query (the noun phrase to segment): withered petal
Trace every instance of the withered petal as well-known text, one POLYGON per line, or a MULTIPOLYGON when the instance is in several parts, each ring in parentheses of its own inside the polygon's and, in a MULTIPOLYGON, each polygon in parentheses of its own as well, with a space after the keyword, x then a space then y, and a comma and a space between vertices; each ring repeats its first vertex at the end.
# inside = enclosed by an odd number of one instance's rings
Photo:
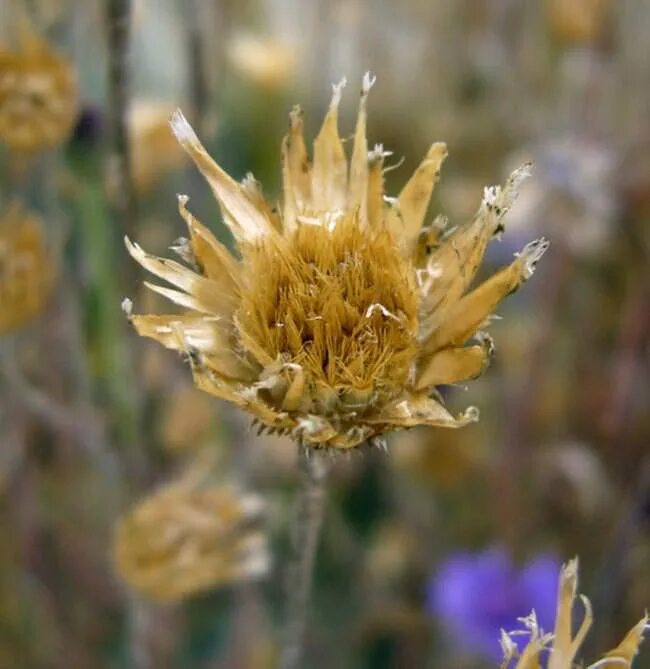
POLYGON ((346 83, 345 79, 333 86, 333 93, 330 106, 321 129, 314 142, 314 159, 312 173, 312 203, 315 210, 333 212, 345 209, 347 189, 347 175, 348 167, 344 149, 338 131, 338 110, 342 90, 346 83))
POLYGON ((248 196, 242 187, 219 166, 209 155, 201 143, 196 134, 180 110, 176 110, 170 120, 171 128, 180 144, 191 157, 210 185, 217 199, 222 206, 226 224, 230 227, 233 234, 238 242, 253 242, 261 236, 272 234, 274 229, 272 224, 265 215, 248 196))
POLYGON ((548 242, 542 238, 527 245, 518 256, 514 262, 495 274, 475 289, 463 297, 447 312, 446 317, 423 344, 423 351, 432 352, 443 348, 460 346, 473 335, 502 299, 513 292, 532 275, 537 262, 549 246, 548 242))

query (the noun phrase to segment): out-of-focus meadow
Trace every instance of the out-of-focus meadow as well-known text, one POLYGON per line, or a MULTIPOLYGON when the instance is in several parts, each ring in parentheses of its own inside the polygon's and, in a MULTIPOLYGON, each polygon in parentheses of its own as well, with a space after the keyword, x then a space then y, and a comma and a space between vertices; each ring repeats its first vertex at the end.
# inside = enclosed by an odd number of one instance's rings
MULTIPOLYGON (((182 108, 214 157, 238 180, 252 171, 270 197, 280 197, 280 143, 292 105, 302 104, 308 138, 316 134, 335 81, 349 78, 341 109, 341 135, 352 136, 360 80, 367 70, 378 77, 369 99, 368 140, 393 152, 386 190, 397 192, 433 140, 446 141, 449 152, 429 215, 445 212, 453 225, 472 217, 487 185, 501 183, 512 168, 529 159, 536 165, 505 221, 503 239, 490 244, 484 274, 508 262, 525 242, 544 235, 552 244, 529 285, 504 302, 489 329, 496 342, 496 358, 482 378, 444 391, 449 407, 479 406, 481 421, 459 430, 420 428, 389 436, 388 453, 370 448, 335 459, 316 569, 306 665, 310 668, 498 667, 499 633, 535 608, 545 629, 553 626, 559 564, 580 556, 581 590, 592 600, 595 622, 580 656, 593 659, 615 646, 650 604, 650 3, 643 0, 406 0, 396 3, 361 0, 133 0, 129 25, 119 22, 126 0, 3 0, 0 14, 0 669, 175 667, 262 669, 275 666, 283 614, 289 527, 296 484, 296 446, 287 439, 256 434, 247 415, 194 388, 185 360, 134 333, 120 305, 129 296, 138 312, 163 312, 122 242, 125 234, 161 255, 184 231, 175 194, 188 193, 195 214, 224 240, 229 240, 209 188, 176 144, 166 121, 176 107, 182 108), (172 555, 174 537, 192 535, 182 555, 172 555), (139 554, 163 536, 156 555, 139 554)), ((649 649, 642 650, 636 667, 650 666, 649 649)))

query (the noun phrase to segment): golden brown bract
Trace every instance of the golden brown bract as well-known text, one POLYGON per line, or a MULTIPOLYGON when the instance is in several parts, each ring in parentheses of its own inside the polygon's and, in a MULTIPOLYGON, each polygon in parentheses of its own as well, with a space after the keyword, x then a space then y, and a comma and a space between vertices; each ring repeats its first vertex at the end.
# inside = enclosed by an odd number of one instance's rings
POLYGON ((498 302, 530 277, 547 244, 543 239, 527 245, 511 264, 474 289, 470 287, 489 241, 504 230, 502 221, 529 166, 518 169, 503 187, 487 188, 474 220, 446 232, 441 217, 423 229, 429 201, 447 151, 444 144, 434 142, 396 199, 385 196, 383 183, 384 161, 388 154, 380 144, 369 152, 366 137, 366 102, 373 80, 365 75, 350 160, 346 156, 338 130, 338 109, 343 83, 336 85, 330 106, 309 158, 303 135, 302 112, 297 108, 291 111, 289 131, 282 144, 283 203, 279 210, 269 205, 251 174, 238 184, 211 159, 180 111, 170 119, 174 134, 209 182, 241 253, 238 261, 187 209, 187 196, 179 196, 179 210, 189 228, 189 238, 172 247, 194 268, 149 255, 127 239, 128 250, 141 265, 176 288, 147 284, 151 288, 187 310, 181 314, 130 316, 138 332, 188 356, 197 386, 250 412, 264 426, 315 447, 351 448, 388 431, 421 424, 457 428, 478 418, 474 407, 455 417, 442 405, 435 387, 476 377, 486 368, 493 351, 491 339, 481 331, 498 302))
POLYGON ((32 32, 31 27, 22 24, 19 34, 20 42, 16 50, 0 50, 0 140, 14 151, 29 152, 39 151, 57 145, 65 139, 73 127, 77 112, 77 90, 75 73, 65 58, 51 49, 47 42, 32 32))
MULTIPOLYGON (((559 576, 558 597, 554 632, 540 629, 534 611, 526 618, 520 619, 526 629, 508 633, 502 629, 501 644, 504 656, 500 669, 541 669, 544 656, 546 669, 577 669, 586 665, 576 663, 576 658, 594 620, 589 599, 583 595, 579 596, 584 609, 584 615, 579 626, 574 625, 573 617, 578 595, 578 560, 574 559, 563 565, 559 576), (528 639, 521 652, 512 636, 528 639)), ((650 619, 647 614, 630 630, 618 646, 604 655, 600 660, 586 667, 586 669, 631 669, 645 633, 649 627, 650 619)))

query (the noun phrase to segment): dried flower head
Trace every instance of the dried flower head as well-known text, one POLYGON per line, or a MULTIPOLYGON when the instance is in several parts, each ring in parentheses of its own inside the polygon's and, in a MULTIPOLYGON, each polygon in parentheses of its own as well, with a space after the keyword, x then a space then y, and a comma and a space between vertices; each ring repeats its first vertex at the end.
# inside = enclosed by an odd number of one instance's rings
MULTIPOLYGON (((578 560, 574 559, 563 566, 560 573, 558 592, 558 601, 554 633, 546 633, 540 627, 534 610, 527 618, 520 619, 524 626, 524 630, 507 633, 502 630, 501 642, 504 658, 500 669, 538 669, 542 666, 541 661, 542 654, 548 653, 548 661, 543 665, 550 669, 572 669, 578 666, 575 662, 576 656, 588 632, 592 622, 591 604, 585 596, 579 595, 585 610, 584 617, 575 635, 573 631, 572 614, 577 592, 578 568, 578 560), (528 641, 524 649, 520 652, 512 636, 520 634, 528 636, 528 641)), ((644 634, 650 623, 647 613, 628 633, 617 647, 603 656, 600 660, 590 665, 586 669, 606 669, 631 668, 644 634)))
POLYGON ((0 140, 13 150, 25 152, 38 151, 56 145, 65 139, 73 127, 77 112, 77 90, 74 70, 65 58, 53 50, 43 38, 34 33, 31 27, 23 23, 18 32, 18 44, 16 50, 0 50, 0 140))
POLYGON ((20 203, 14 203, 0 219, 0 334, 21 327, 39 313, 44 305, 52 284, 53 270, 52 261, 47 249, 44 231, 41 223, 36 216, 26 211, 20 203))
POLYGON ((366 138, 366 101, 372 81, 368 74, 364 78, 350 164, 336 126, 342 84, 335 86, 330 108, 314 144, 313 161, 308 160, 299 108, 291 112, 289 131, 282 144, 283 204, 280 210, 268 204, 251 174, 239 185, 212 160, 179 110, 170 120, 174 134, 207 179, 221 207, 223 218, 236 240, 242 258, 236 259, 186 208, 188 197, 179 196, 179 211, 189 227, 189 240, 182 240, 174 247, 194 268, 150 255, 126 239, 131 255, 148 270, 181 290, 148 284, 150 288, 187 309, 183 314, 130 316, 138 332, 188 356, 197 386, 252 413, 265 427, 289 433, 305 444, 349 449, 388 430, 419 425, 458 427, 478 419, 474 407, 455 418, 443 407, 435 387, 475 377, 486 368, 494 347, 489 337, 479 332, 500 300, 529 278, 548 243, 542 239, 527 245, 513 263, 468 292, 489 240, 503 230, 502 221, 529 166, 517 170, 503 187, 489 187, 473 221, 446 232, 440 218, 422 230, 429 200, 447 150, 443 143, 434 143, 397 198, 385 197, 383 182, 385 152, 380 145, 369 153, 366 138), (476 344, 464 346, 474 336, 476 344))
POLYGON ((114 558, 119 573, 128 585, 148 597, 158 601, 173 601, 218 586, 259 576, 266 571, 268 560, 265 535, 254 526, 262 511, 262 502, 258 497, 229 486, 219 486, 207 483, 201 471, 191 471, 180 480, 167 485, 138 505, 118 523, 114 541, 114 558))

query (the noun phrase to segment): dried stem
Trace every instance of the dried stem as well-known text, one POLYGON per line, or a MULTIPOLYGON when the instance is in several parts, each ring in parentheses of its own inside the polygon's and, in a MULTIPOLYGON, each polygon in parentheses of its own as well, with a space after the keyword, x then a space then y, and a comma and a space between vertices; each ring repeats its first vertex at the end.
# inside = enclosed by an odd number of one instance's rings
POLYGON ((320 530, 323 518, 326 496, 326 479, 330 464, 319 453, 305 447, 300 447, 299 452, 300 489, 293 529, 292 544, 292 557, 288 572, 286 624, 284 640, 280 665, 280 669, 296 669, 301 666, 304 648, 304 640, 313 575, 313 569, 320 530))
POLYGON ((126 233, 132 235, 137 214, 135 193, 131 176, 131 162, 128 127, 128 106, 130 86, 129 65, 131 0, 108 0, 107 5, 107 24, 109 57, 108 68, 108 78, 110 121, 112 142, 112 153, 110 166, 115 187, 116 204, 126 233))

